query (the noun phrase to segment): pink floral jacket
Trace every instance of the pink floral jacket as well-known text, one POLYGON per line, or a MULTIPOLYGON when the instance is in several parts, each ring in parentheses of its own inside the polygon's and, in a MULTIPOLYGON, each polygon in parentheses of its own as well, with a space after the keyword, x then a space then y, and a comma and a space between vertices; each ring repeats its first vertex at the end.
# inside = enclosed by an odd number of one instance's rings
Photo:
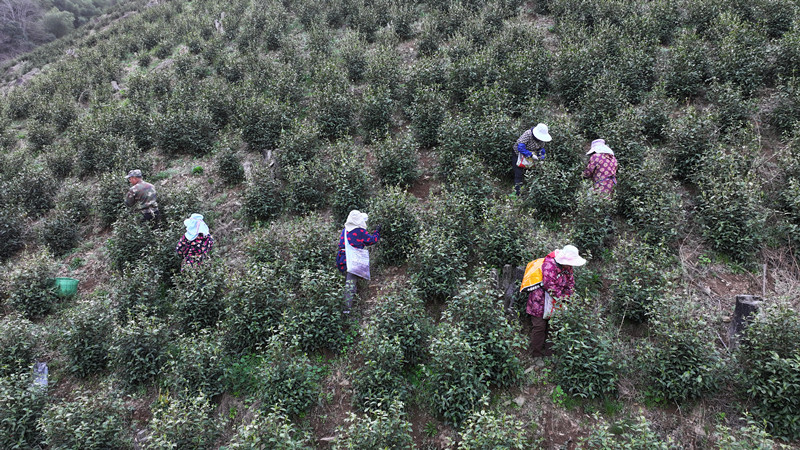
POLYGON ((526 308, 526 312, 535 317, 543 318, 545 299, 545 289, 554 298, 566 298, 571 296, 573 292, 575 283, 573 269, 571 266, 557 264, 554 259, 556 252, 552 252, 546 256, 542 266, 542 287, 534 290, 530 292, 526 308))

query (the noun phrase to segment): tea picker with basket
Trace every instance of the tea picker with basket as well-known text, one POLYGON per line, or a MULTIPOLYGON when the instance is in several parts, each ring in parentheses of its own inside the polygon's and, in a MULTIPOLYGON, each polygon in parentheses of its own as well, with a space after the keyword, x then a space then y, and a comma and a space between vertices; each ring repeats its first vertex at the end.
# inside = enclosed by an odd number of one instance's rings
POLYGON ((373 233, 368 233, 366 223, 368 219, 368 215, 357 210, 352 210, 349 214, 343 229, 339 237, 339 248, 336 260, 338 269, 345 277, 345 287, 344 298, 345 304, 344 313, 349 315, 353 300, 357 292, 357 280, 361 278, 370 280, 369 253, 365 247, 376 244, 380 238, 381 225, 378 225, 373 233))
POLYGON ((556 250, 544 257, 531 262, 527 265, 520 291, 529 293, 525 312, 530 315, 532 328, 530 333, 532 353, 533 357, 551 356, 552 352, 545 346, 549 330, 549 320, 553 314, 574 291, 575 281, 572 267, 583 266, 587 261, 580 256, 577 248, 567 244, 564 248, 556 250))
POLYGON ((515 195, 519 197, 521 187, 523 183, 526 171, 534 167, 534 165, 545 158, 545 143, 552 141, 547 125, 543 123, 540 123, 524 132, 517 140, 513 148, 513 154, 512 165, 514 176, 514 183, 515 195))

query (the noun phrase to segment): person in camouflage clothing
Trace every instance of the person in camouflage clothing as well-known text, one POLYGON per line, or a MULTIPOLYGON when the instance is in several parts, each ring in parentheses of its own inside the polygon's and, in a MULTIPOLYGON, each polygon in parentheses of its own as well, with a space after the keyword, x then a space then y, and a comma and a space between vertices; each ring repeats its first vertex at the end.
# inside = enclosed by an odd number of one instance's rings
POLYGON ((129 172, 125 178, 128 180, 131 185, 125 197, 125 205, 129 207, 133 207, 141 213, 143 221, 149 221, 155 219, 156 222, 160 221, 161 215, 158 207, 155 187, 151 184, 143 181, 141 169, 134 169, 129 172))

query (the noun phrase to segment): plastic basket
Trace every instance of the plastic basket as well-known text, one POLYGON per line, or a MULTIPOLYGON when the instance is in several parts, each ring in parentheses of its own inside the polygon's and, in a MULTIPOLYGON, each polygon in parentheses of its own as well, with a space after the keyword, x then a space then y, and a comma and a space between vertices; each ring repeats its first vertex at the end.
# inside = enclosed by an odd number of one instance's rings
POLYGON ((79 280, 73 278, 65 277, 55 277, 55 283, 58 290, 58 295, 65 297, 69 297, 73 295, 77 292, 77 288, 79 280))

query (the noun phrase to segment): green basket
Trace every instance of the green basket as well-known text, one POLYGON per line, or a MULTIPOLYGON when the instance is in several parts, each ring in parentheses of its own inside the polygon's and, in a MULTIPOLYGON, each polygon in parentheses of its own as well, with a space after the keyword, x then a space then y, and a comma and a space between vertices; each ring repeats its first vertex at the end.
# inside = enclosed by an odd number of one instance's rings
POLYGON ((58 295, 65 297, 70 297, 76 293, 79 280, 73 278, 65 277, 55 277, 55 283, 58 290, 58 295))

